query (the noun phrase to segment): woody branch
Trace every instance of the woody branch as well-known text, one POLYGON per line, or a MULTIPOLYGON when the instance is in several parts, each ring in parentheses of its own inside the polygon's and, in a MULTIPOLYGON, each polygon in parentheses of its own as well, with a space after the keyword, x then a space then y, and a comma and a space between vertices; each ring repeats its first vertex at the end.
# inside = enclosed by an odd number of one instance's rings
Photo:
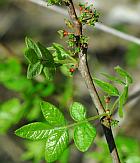
MULTIPOLYGON (((87 61, 87 53, 88 45, 86 44, 82 45, 78 43, 77 42, 77 46, 79 46, 81 50, 78 55, 79 57, 79 64, 78 68, 81 75, 84 80, 89 92, 93 102, 94 102, 97 112, 100 115, 104 113, 105 113, 105 111, 104 106, 103 106, 98 93, 96 89, 93 81, 91 76, 87 61)), ((112 132, 112 130, 110 126, 109 128, 105 126, 101 123, 103 128, 104 132, 107 142, 113 162, 116 163, 120 163, 120 161, 117 150, 114 139, 112 132)), ((78 38, 79 37, 82 35, 82 24, 79 20, 76 13, 74 5, 72 0, 69 0, 69 1, 65 3, 68 9, 69 15, 74 24, 75 28, 75 34, 78 38)), ((102 123, 102 120, 101 121, 102 123)))

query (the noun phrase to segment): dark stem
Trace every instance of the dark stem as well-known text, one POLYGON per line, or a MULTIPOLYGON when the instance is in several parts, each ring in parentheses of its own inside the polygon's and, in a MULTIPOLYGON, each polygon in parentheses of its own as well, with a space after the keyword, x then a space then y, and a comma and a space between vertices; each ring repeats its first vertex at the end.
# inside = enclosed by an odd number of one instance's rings
POLYGON ((103 125, 102 124, 103 129, 106 139, 109 149, 113 162, 114 163, 120 163, 119 155, 118 154, 114 139, 112 132, 111 126, 110 128, 109 128, 103 125))
MULTIPOLYGON (((83 45, 81 45, 77 44, 80 46, 81 50, 81 51, 79 54, 79 64, 78 68, 81 75, 85 82, 91 97, 96 107, 97 112, 99 115, 105 113, 105 110, 103 106, 99 96, 92 79, 89 69, 87 61, 87 51, 88 47, 87 44, 83 45)), ((120 161, 117 150, 114 139, 112 132, 112 131, 111 127, 107 127, 102 124, 102 119, 101 122, 104 132, 107 142, 110 152, 110 153, 112 157, 113 163, 120 163, 120 161)), ((70 1, 66 2, 66 6, 68 7, 68 10, 70 17, 72 20, 75 26, 75 35, 77 36, 81 36, 82 34, 82 25, 77 16, 74 5, 72 0, 68 0, 70 1)))

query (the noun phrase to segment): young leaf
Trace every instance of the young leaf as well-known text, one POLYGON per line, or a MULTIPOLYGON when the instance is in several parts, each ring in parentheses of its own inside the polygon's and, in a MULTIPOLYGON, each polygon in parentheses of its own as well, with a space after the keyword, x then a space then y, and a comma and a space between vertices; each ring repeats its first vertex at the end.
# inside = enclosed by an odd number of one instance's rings
POLYGON ((25 56, 30 64, 33 64, 38 62, 38 57, 34 50, 32 49, 27 49, 25 52, 25 56))
POLYGON ((45 158, 47 162, 53 162, 57 160, 62 154, 68 145, 69 140, 69 136, 67 130, 57 130, 57 131, 50 135, 48 139, 47 139, 45 151, 45 158))
POLYGON ((50 67, 54 66, 54 60, 52 55, 48 49, 46 47, 39 43, 37 43, 38 46, 41 52, 43 60, 43 65, 46 67, 50 67))
POLYGON ((119 92, 118 89, 111 84, 103 81, 96 78, 94 78, 94 82, 105 92, 109 95, 112 96, 119 96, 119 92))
POLYGON ((127 84, 124 88, 124 89, 120 97, 119 98, 119 106, 118 110, 120 118, 121 117, 123 117, 123 107, 127 99, 128 95, 128 88, 127 84))
POLYGON ((116 82, 120 84, 124 84, 122 85, 126 84, 121 80, 113 76, 106 73, 100 73, 108 79, 108 80, 116 82))
POLYGON ((71 107, 70 110, 71 117, 76 121, 81 121, 86 119, 86 111, 85 107, 81 104, 77 102, 74 102, 71 107))
POLYGON ((121 76, 125 78, 127 78, 127 80, 128 84, 130 84, 134 81, 133 80, 129 73, 127 72, 119 66, 117 66, 114 68, 117 73, 121 76))
POLYGON ((44 67, 43 71, 44 71, 45 76, 48 81, 52 81, 54 79, 54 75, 56 70, 55 67, 49 67, 51 68, 48 67, 44 67))
POLYGON ((30 64, 28 67, 27 73, 27 77, 28 79, 32 79, 32 78, 37 76, 38 75, 42 72, 43 66, 40 62, 38 62, 34 64, 30 64))
POLYGON ((43 101, 42 103, 41 101, 41 109, 44 116, 46 120, 50 125, 57 126, 64 126, 66 123, 65 119, 63 115, 59 110, 58 108, 51 104, 47 102, 43 101))
POLYGON ((63 46, 57 43, 53 43, 53 46, 56 51, 55 57, 56 55, 57 59, 61 60, 62 59, 66 59, 64 58, 70 55, 69 52, 64 49, 63 46))
POLYGON ((42 56, 42 54, 37 44, 33 41, 31 40, 33 39, 31 39, 27 37, 26 36, 25 41, 26 45, 28 49, 33 49, 39 58, 43 57, 42 56))
POLYGON ((15 134, 20 137, 25 138, 32 140, 39 140, 44 139, 50 136, 54 131, 55 130, 54 127, 52 128, 53 127, 48 124, 43 123, 39 122, 34 122, 36 123, 31 123, 20 128, 15 131, 15 134))
POLYGON ((83 123, 75 127, 74 132, 74 141, 76 146, 79 150, 83 152, 87 151, 90 146, 95 138, 96 136, 96 130, 93 126, 92 127, 90 123, 86 122, 87 123, 83 123))

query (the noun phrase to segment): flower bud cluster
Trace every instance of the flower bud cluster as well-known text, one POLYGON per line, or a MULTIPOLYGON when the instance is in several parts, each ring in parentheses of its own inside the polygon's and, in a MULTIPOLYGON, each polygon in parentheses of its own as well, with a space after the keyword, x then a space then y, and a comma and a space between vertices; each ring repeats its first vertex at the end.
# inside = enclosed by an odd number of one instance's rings
POLYGON ((95 23, 98 22, 99 18, 99 13, 95 10, 97 9, 92 9, 92 6, 94 5, 87 6, 87 4, 79 4, 80 15, 79 19, 82 24, 85 25, 86 24, 91 26, 95 26, 95 23))

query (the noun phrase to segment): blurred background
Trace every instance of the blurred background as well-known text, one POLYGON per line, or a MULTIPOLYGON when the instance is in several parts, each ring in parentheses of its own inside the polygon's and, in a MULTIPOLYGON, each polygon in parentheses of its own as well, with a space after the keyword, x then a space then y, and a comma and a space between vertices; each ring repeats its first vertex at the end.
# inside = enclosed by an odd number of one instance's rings
MULTIPOLYGON (((65 16, 55 11, 32 3, 28 0, 0 0, 0 163, 31 163, 44 163, 44 152, 43 150, 44 142, 34 142, 21 139, 14 135, 14 131, 25 124, 37 121, 44 121, 40 109, 40 100, 45 100, 51 102, 55 105, 60 107, 69 121, 72 122, 68 112, 70 104, 74 101, 79 101, 87 107, 89 116, 97 114, 94 107, 85 85, 78 72, 75 72, 74 76, 70 77, 63 74, 63 71, 58 71, 54 81, 50 83, 46 81, 43 75, 41 75, 33 80, 28 80, 26 77, 26 73, 28 64, 24 56, 25 46, 25 37, 28 36, 34 40, 43 43, 47 48, 54 42, 61 43, 66 47, 65 40, 61 40, 58 36, 57 31, 65 27, 64 20, 65 16)), ((129 97, 124 109, 125 111, 125 116, 123 119, 119 119, 119 126, 113 129, 122 163, 140 163, 140 46, 132 41, 128 41, 96 28, 86 28, 85 31, 88 36, 90 36, 88 56, 89 64, 92 74, 100 78, 100 72, 107 72, 114 75, 113 67, 119 65, 128 71, 133 76, 134 82, 131 86, 129 93, 129 97)), ((114 1, 106 0, 86 0, 89 4, 94 2, 94 6, 100 13, 100 23, 131 35, 140 38, 140 0, 112 0, 114 1)), ((95 124, 98 130, 98 135, 93 146, 84 154, 77 151, 76 147, 72 144, 68 150, 63 155, 58 162, 63 163, 73 162, 78 163, 111 163, 111 160, 107 146, 102 135, 102 131, 98 121, 95 124)), ((78 2, 86 1, 74 1, 78 10, 78 2)))

